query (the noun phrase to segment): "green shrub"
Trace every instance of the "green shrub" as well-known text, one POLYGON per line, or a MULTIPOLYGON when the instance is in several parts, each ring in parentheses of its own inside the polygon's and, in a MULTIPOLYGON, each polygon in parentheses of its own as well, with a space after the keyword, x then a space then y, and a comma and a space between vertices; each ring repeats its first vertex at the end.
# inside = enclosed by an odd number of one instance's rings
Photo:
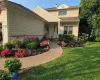
POLYGON ((0 53, 3 49, 3 45, 0 45, 0 53))
POLYGON ((79 36, 78 41, 82 41, 80 42, 84 41, 84 42, 88 40, 88 34, 83 33, 82 36, 79 36))
POLYGON ((6 71, 0 70, 0 80, 9 80, 9 75, 6 71))
POLYGON ((31 42, 26 45, 26 48, 31 49, 35 49, 39 46, 39 42, 35 41, 31 42))
POLYGON ((25 39, 24 38, 23 43, 26 44, 33 42, 33 40, 31 39, 25 39))
POLYGON ((70 34, 60 34, 59 37, 60 41, 71 42, 69 41, 74 41, 74 35, 70 34))
POLYGON ((20 60, 15 58, 10 58, 5 60, 5 64, 4 67, 10 72, 14 72, 18 71, 21 67, 22 66, 20 60))
POLYGON ((17 39, 14 39, 9 42, 16 48, 19 48, 22 43, 22 41, 17 39))
POLYGON ((97 36, 95 40, 95 41, 100 42, 100 36, 97 36))
POLYGON ((5 43, 4 48, 7 48, 12 49, 14 46, 9 42, 7 43, 5 43))

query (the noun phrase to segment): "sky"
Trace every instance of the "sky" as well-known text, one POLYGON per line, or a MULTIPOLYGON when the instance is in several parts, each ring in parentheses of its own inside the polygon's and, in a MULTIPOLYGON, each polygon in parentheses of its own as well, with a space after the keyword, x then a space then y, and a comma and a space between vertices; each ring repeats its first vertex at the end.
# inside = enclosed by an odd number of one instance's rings
POLYGON ((33 8, 38 5, 39 6, 43 8, 50 8, 55 6, 55 4, 59 5, 63 3, 68 5, 71 6, 79 6, 80 2, 80 0, 8 0, 14 2, 21 4, 26 7, 30 9, 34 9, 33 8))

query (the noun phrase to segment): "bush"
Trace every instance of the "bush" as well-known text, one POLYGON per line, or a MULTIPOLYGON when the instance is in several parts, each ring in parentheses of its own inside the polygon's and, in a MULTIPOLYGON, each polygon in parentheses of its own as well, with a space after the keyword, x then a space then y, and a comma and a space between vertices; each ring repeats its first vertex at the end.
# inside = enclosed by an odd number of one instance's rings
POLYGON ((0 45, 0 53, 3 49, 3 45, 0 45))
POLYGON ((82 42, 86 42, 88 39, 88 34, 82 33, 82 36, 79 36, 78 41, 82 42))
POLYGON ((100 36, 97 36, 95 40, 95 41, 100 42, 100 36))
POLYGON ((39 38, 35 36, 24 36, 24 38, 30 40, 35 41, 39 40, 39 38))
POLYGON ((49 45, 49 43, 46 39, 44 42, 43 40, 40 44, 41 47, 49 45))
POLYGON ((74 41, 74 35, 70 34, 60 34, 59 37, 60 41, 68 42, 73 41, 74 41))
POLYGON ((11 73, 11 72, 15 72, 18 71, 21 67, 22 66, 20 60, 15 58, 10 58, 5 60, 5 63, 4 67, 11 73))
POLYGON ((10 50, 6 49, 2 51, 1 54, 2 57, 7 57, 11 55, 12 54, 12 50, 10 50))
POLYGON ((7 43, 5 43, 4 47, 7 48, 12 49, 14 46, 9 42, 7 43))
POLYGON ((29 54, 28 53, 26 49, 18 49, 18 52, 15 53, 15 57, 20 58, 25 57, 29 54))
POLYGON ((9 75, 6 71, 0 70, 0 80, 9 80, 9 75))
POLYGON ((31 49, 35 49, 39 46, 39 42, 35 41, 31 42, 26 45, 26 48, 31 49))
POLYGON ((9 42, 16 48, 19 48, 22 43, 23 42, 17 39, 14 39, 9 42))

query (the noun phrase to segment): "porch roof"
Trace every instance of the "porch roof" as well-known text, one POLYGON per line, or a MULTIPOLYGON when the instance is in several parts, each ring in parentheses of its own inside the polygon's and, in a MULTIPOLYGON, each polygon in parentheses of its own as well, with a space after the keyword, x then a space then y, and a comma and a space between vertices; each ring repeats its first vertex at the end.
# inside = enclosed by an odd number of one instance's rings
POLYGON ((49 22, 58 22, 60 19, 57 17, 49 13, 49 12, 38 6, 36 6, 33 10, 33 12, 40 16, 44 19, 49 22))

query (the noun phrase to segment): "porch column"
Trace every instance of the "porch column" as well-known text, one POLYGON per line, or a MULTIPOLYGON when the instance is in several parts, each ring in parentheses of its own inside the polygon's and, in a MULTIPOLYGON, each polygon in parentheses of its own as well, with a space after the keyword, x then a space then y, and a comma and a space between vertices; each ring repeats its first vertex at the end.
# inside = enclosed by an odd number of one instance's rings
POLYGON ((2 18, 2 31, 3 39, 3 43, 4 45, 7 41, 8 43, 8 23, 7 14, 6 1, 8 0, 4 0, 4 1, 0 3, 2 10, 1 14, 2 18))
POLYGON ((60 33, 60 27, 59 29, 60 25, 60 19, 58 22, 58 36, 60 33))

